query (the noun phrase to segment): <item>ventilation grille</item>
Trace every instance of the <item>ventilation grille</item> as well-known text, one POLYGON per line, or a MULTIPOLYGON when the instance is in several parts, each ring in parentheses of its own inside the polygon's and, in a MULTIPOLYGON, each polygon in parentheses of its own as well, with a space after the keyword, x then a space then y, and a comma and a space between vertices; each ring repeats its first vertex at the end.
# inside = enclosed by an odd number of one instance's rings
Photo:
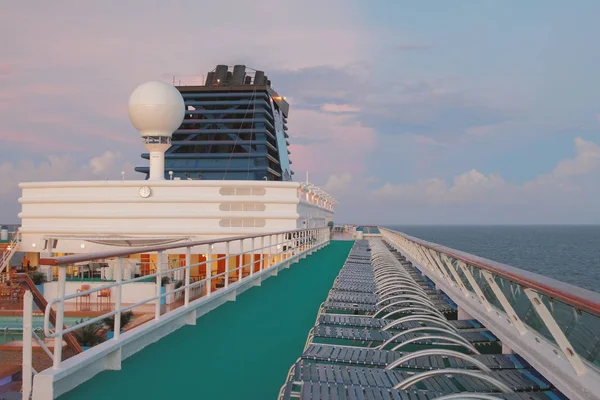
POLYGON ((253 196, 265 196, 266 192, 266 188, 243 187, 224 187, 220 189, 220 195, 231 195, 248 196, 252 195, 253 196))
POLYGON ((245 211, 256 212, 254 211, 264 212, 266 209, 266 205, 263 203, 221 203, 219 207, 220 211, 245 211))
POLYGON ((229 218, 225 219, 221 219, 218 224, 222 227, 265 227, 266 223, 265 219, 241 218, 229 218))

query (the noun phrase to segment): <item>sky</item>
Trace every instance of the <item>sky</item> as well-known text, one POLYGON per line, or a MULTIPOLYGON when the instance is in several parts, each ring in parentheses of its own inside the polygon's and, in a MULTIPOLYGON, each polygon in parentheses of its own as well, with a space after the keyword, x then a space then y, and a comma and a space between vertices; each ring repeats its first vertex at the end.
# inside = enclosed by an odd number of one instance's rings
POLYGON ((339 201, 335 218, 337 222, 384 224, 600 224, 600 54, 596 49, 600 31, 600 1, 533 0, 525 2, 515 0, 441 1, 419 2, 379 0, 221 1, 208 2, 147 0, 87 2, 65 0, 60 2, 0 2, 0 223, 18 222, 20 181, 120 179, 123 170, 127 179, 140 179, 133 166, 143 165, 140 137, 127 118, 127 100, 133 88, 148 80, 197 82, 217 64, 241 64, 266 71, 274 86, 292 104, 288 121, 293 167, 299 181, 308 170, 310 181, 333 194, 339 201))

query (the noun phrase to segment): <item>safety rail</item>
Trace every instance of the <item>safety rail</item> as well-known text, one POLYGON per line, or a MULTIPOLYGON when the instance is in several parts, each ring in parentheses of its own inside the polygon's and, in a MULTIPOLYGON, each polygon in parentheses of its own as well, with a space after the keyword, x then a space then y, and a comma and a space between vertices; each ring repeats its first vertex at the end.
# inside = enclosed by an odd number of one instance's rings
POLYGON ((516 351, 561 390, 572 398, 596 398, 600 392, 600 294, 533 273, 384 228, 380 228, 384 240, 397 250, 416 266, 459 306, 459 311, 480 321, 503 341, 506 351, 516 351))
POLYGON ((3 272, 9 265, 10 261, 19 248, 20 237, 20 233, 17 228, 12 234, 9 240, 6 248, 0 255, 0 276, 2 276, 3 272))
MULTIPOLYGON (((94 347, 102 347, 108 342, 117 343, 121 336, 121 313, 148 304, 154 304, 154 323, 169 319, 171 315, 187 309, 191 310, 231 290, 246 290, 246 282, 263 279, 329 243, 329 228, 314 228, 189 242, 113 251, 48 258, 41 258, 40 265, 58 266, 58 295, 53 299, 48 301, 44 314, 44 333, 47 338, 54 338, 53 361, 53 373, 59 375, 63 365, 68 362, 70 368, 76 358, 85 360, 86 352, 64 361, 61 344, 64 336, 86 326, 114 316, 113 338, 94 347), (66 294, 66 267, 81 262, 110 258, 118 258, 115 269, 116 281, 105 284, 72 294, 66 294), (68 327, 63 327, 65 308, 65 302, 105 291, 111 291, 113 300, 110 308, 101 314, 68 327), (123 257, 144 253, 157 254, 157 273, 130 279, 123 279, 123 257), (155 278, 155 289, 152 294, 132 304, 122 302, 123 287, 142 281, 148 281, 148 278, 155 278), (166 310, 159 299, 183 292, 183 303, 166 310), (161 282, 164 276, 179 277, 182 285, 172 290, 161 291, 161 282), (185 265, 171 269, 166 254, 182 254, 185 253, 185 265), (192 279, 192 268, 205 269, 205 279, 192 279), (56 308, 56 323, 52 332, 50 318, 53 308, 56 308), (199 262, 192 263, 192 253, 204 255, 199 262), (223 273, 218 271, 224 267, 223 273), (217 273, 212 273, 216 267, 217 273)), ((152 324, 148 321, 136 329, 152 324)), ((36 395, 36 390, 34 381, 34 400, 36 395)))

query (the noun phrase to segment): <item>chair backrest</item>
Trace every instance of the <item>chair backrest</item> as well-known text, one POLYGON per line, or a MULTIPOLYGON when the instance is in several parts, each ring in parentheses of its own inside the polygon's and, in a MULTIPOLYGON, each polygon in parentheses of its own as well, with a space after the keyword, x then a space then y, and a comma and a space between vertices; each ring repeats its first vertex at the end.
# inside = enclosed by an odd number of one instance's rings
POLYGON ((82 284, 80 288, 81 291, 87 291, 91 289, 91 286, 88 284, 82 284))

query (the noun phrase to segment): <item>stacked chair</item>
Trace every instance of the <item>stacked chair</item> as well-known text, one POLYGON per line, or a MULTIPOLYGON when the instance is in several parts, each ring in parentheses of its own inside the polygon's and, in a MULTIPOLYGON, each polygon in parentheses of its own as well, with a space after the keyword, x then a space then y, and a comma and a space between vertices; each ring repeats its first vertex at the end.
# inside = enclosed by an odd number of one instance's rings
POLYGON ((315 325, 310 331, 303 354, 290 368, 286 381, 280 392, 279 399, 366 399, 380 400, 397 399, 567 399, 538 373, 520 356, 513 354, 501 354, 502 347, 497 337, 476 320, 457 320, 457 306, 426 277, 400 254, 390 248, 380 239, 356 241, 326 300, 319 309, 315 325))

